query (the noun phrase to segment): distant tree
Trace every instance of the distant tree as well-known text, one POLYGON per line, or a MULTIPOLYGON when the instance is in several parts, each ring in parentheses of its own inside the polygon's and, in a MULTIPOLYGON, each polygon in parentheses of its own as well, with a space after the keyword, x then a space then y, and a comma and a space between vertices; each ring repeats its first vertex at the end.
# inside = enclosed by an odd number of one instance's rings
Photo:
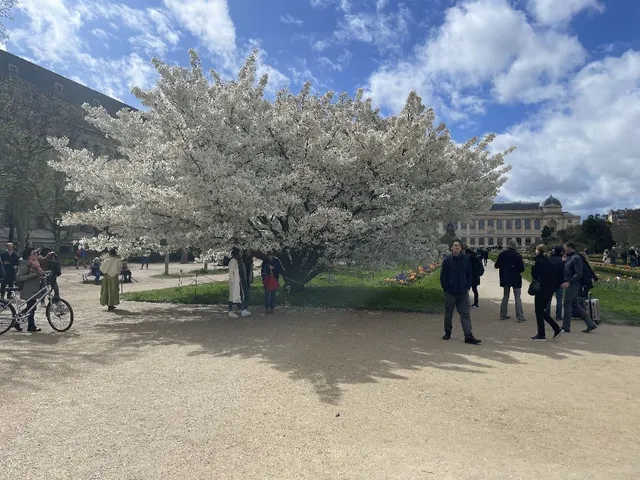
POLYGON ((5 18, 9 19, 13 19, 11 12, 12 8, 16 6, 19 0, 0 0, 0 42, 7 40, 8 36, 6 28, 3 22, 1 19, 5 18))
POLYGON ((445 232, 443 236, 441 238, 441 242, 446 245, 450 245, 453 240, 456 239, 456 233, 455 226, 453 222, 448 222, 445 227, 445 232))
POLYGON ((590 250, 596 253, 600 253, 607 249, 609 249, 613 246, 614 242, 610 223, 604 217, 600 216, 591 215, 581 224, 581 236, 580 240, 587 245, 590 250))
POLYGON ((581 225, 576 225, 566 229, 560 230, 556 232, 555 238, 559 243, 570 242, 575 243, 578 247, 583 248, 588 245, 583 241, 582 234, 582 229, 581 225))
POLYGON ((541 233, 541 237, 544 243, 547 244, 551 240, 554 235, 552 231, 549 226, 544 226, 541 233))
POLYGON ((617 246, 621 247, 624 245, 629 245, 629 236, 630 229, 628 225, 612 225, 612 232, 613 238, 617 246))

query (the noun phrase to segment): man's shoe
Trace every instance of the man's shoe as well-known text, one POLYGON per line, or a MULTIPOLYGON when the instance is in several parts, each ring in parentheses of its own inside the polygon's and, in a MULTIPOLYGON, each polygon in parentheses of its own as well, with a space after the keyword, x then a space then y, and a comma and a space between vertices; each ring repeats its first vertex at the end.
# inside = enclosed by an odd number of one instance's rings
POLYGON ((597 325, 593 325, 595 326, 587 327, 584 331, 583 329, 583 333, 589 333, 598 328, 597 325))
POLYGON ((465 343, 468 344, 478 345, 481 344, 481 340, 477 339, 474 337, 472 336, 468 336, 470 337, 465 337, 465 343))
POLYGON ((560 329, 554 333, 554 334, 553 338, 555 339, 561 335, 563 332, 564 334, 564 330, 562 328, 560 329))
POLYGON ((35 328, 28 328, 27 331, 30 332, 40 332, 41 330, 41 328, 37 327, 33 327, 35 328))
POLYGON ((442 338, 444 340, 450 340, 451 338, 451 332, 445 332, 445 333, 442 338))
POLYGON ((544 336, 536 335, 532 337, 531 336, 531 340, 536 341, 546 341, 546 337, 544 336))
POLYGON ((472 303, 471 308, 479 308, 479 305, 477 304, 473 304, 472 303))
POLYGON ((238 318, 238 316, 235 312, 231 311, 228 312, 228 317, 231 318, 238 318))
POLYGON ((508 316, 500 316, 500 320, 508 320, 512 317, 508 316))
POLYGON ((526 322, 526 318, 520 318, 522 319, 518 319, 517 322, 518 323, 522 323, 526 322))
POLYGON ((242 310, 241 315, 244 317, 250 316, 251 314, 251 312, 247 310, 242 310))

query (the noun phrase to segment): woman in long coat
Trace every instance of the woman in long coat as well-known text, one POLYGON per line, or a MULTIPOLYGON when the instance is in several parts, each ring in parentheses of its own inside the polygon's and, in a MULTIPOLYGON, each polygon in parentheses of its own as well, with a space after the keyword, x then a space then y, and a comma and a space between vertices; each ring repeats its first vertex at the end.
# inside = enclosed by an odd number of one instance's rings
MULTIPOLYGON (((37 305, 37 298, 30 299, 41 290, 40 284, 41 279, 44 275, 44 271, 42 270, 38 261, 38 252, 34 248, 28 247, 23 253, 23 258, 20 262, 16 275, 16 281, 24 283, 20 292, 21 299, 27 300, 26 310, 32 309, 28 316, 28 332, 38 332, 42 330, 35 325, 35 312, 37 305)), ((18 331, 22 330, 19 324, 14 323, 13 327, 18 331)))
POLYGON ((251 313, 247 310, 243 309, 243 286, 247 285, 246 276, 246 269, 238 248, 234 247, 231 253, 231 258, 228 265, 229 269, 229 289, 228 312, 228 316, 231 318, 238 318, 238 314, 233 311, 233 306, 236 305, 238 310, 241 310, 241 316, 247 316, 251 313))
POLYGON ((466 249, 466 253, 470 258, 472 270, 472 289, 474 297, 474 301, 471 306, 474 308, 479 308, 479 296, 478 287, 480 284, 480 278, 484 273, 484 268, 482 264, 481 257, 474 251, 470 249, 466 249))
POLYGON ((100 269, 104 276, 102 280, 100 302, 102 306, 108 306, 108 310, 110 311, 114 310, 116 305, 119 305, 119 276, 122 269, 123 262, 118 257, 115 249, 111 249, 109 252, 109 258, 102 264, 100 269))

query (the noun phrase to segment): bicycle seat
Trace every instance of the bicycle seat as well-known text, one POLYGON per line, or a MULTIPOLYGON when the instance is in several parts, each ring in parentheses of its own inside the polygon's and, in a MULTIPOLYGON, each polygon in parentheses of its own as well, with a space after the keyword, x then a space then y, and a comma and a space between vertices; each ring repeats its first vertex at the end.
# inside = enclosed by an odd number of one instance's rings
POLYGON ((20 288, 16 286, 7 286, 6 289, 6 291, 11 292, 15 292, 20 290, 20 288))

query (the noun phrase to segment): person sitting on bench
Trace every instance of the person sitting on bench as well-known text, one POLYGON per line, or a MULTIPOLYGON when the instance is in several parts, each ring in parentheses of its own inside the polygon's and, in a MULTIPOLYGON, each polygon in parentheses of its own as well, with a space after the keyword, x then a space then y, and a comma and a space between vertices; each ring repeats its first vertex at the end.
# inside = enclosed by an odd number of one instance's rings
POLYGON ((100 269, 101 265, 101 261, 99 257, 96 257, 93 261, 88 276, 95 276, 95 278, 94 282, 96 285, 100 284, 100 279, 102 275, 102 273, 100 269))

